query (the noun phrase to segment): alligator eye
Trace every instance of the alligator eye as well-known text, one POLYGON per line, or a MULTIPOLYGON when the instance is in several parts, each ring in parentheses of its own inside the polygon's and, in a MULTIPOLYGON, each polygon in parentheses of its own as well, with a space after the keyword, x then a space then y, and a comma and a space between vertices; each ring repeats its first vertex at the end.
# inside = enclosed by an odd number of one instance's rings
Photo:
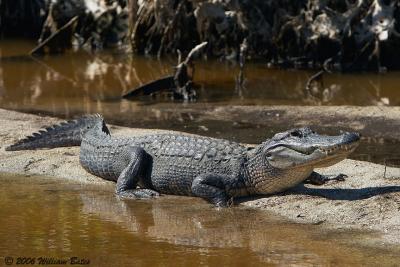
POLYGON ((266 153, 266 157, 271 157, 271 153, 266 153))
POLYGON ((302 133, 299 131, 294 131, 290 133, 291 136, 296 137, 302 137, 302 133))

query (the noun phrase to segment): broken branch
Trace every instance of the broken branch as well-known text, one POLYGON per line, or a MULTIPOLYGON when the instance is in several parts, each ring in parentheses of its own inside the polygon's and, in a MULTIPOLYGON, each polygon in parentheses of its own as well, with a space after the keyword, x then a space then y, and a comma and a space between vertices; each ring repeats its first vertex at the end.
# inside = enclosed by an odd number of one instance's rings
POLYGON ((70 26, 76 21, 78 20, 78 16, 75 16, 68 22, 51 35, 42 42, 37 46, 33 49, 31 50, 29 54, 32 55, 36 54, 36 53, 48 43, 56 36, 61 32, 66 29, 70 26))

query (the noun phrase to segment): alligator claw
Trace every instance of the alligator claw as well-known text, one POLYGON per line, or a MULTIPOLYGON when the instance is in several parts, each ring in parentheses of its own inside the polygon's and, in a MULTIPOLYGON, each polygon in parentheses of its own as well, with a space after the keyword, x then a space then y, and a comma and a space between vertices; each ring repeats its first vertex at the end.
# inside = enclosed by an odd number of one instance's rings
POLYGON ((327 176, 323 175, 320 174, 316 172, 312 172, 310 176, 305 180, 305 183, 316 185, 322 185, 326 183, 329 179, 327 176))
POLYGON ((345 181, 345 177, 346 179, 348 176, 344 174, 340 174, 332 178, 328 177, 328 176, 313 172, 304 182, 309 184, 318 185, 322 185, 330 181, 345 181))

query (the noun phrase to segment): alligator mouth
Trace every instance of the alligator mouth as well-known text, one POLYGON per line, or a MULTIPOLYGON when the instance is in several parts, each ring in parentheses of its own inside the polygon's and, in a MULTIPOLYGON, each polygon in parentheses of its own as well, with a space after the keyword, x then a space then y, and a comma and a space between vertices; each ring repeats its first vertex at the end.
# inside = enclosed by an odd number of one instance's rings
POLYGON ((299 153, 305 154, 306 155, 310 155, 317 151, 321 152, 327 155, 333 155, 339 153, 351 153, 358 146, 359 142, 355 141, 356 142, 351 143, 326 146, 315 146, 303 147, 299 146, 283 145, 286 147, 299 153))
POLYGON ((326 167, 336 163, 339 162, 344 159, 351 153, 356 149, 359 143, 357 140, 356 142, 349 144, 343 144, 327 147, 321 147, 316 150, 317 151, 323 155, 325 156, 323 156, 314 162, 313 163, 315 167, 326 167))
POLYGON ((349 153, 353 151, 358 146, 358 142, 353 142, 355 143, 347 144, 341 144, 333 146, 325 147, 319 147, 316 149, 326 154, 327 155, 331 155, 339 153, 349 153))
POLYGON ((359 141, 354 141, 356 142, 345 144, 341 144, 330 146, 322 147, 324 146, 305 147, 297 148, 289 146, 284 146, 304 156, 304 162, 299 163, 292 167, 299 168, 306 166, 312 166, 316 168, 325 167, 330 166, 344 159, 357 148, 359 141))

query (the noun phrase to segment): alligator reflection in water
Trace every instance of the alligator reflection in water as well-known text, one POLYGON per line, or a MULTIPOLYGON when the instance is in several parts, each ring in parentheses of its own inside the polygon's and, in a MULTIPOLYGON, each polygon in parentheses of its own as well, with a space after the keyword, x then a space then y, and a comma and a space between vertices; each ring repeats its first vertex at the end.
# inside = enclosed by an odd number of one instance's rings
POLYGON ((165 196, 151 201, 120 201, 114 195, 112 186, 70 184, 62 180, 37 177, 22 177, 0 174, 0 214, 5 215, 0 217, 0 255, 19 256, 50 256, 61 258, 76 256, 90 260, 92 266, 158 266, 168 264, 176 266, 237 266, 265 266, 278 264, 285 265, 356 265, 361 266, 394 265, 399 256, 397 247, 392 247, 388 250, 380 248, 366 248, 353 243, 380 236, 343 231, 339 232, 330 232, 320 226, 291 224, 262 211, 240 207, 222 210, 211 209, 209 204, 194 198, 181 198, 165 196))
MULTIPOLYGON (((200 247, 205 255, 212 255, 217 248, 240 248, 244 250, 248 249, 258 257, 261 262, 290 265, 302 264, 309 265, 325 265, 333 262, 337 265, 362 264, 371 265, 374 260, 362 250, 345 245, 340 234, 329 233, 317 226, 308 226, 284 223, 281 219, 275 218, 266 212, 238 207, 232 209, 216 210, 193 199, 180 199, 176 201, 175 197, 165 197, 161 199, 150 201, 125 201, 120 201, 113 196, 101 195, 89 192, 80 194, 83 204, 83 212, 93 215, 104 221, 113 222, 133 234, 161 242, 190 247, 200 247), (333 241, 328 238, 330 234, 335 237, 333 241), (333 247, 331 242, 336 242, 333 247)), ((354 238, 353 241, 365 238, 363 235, 347 232, 343 236, 354 238)), ((231 263, 226 261, 225 257, 220 257, 220 265, 231 263)), ((246 258, 239 260, 245 265, 250 258, 246 258)))

